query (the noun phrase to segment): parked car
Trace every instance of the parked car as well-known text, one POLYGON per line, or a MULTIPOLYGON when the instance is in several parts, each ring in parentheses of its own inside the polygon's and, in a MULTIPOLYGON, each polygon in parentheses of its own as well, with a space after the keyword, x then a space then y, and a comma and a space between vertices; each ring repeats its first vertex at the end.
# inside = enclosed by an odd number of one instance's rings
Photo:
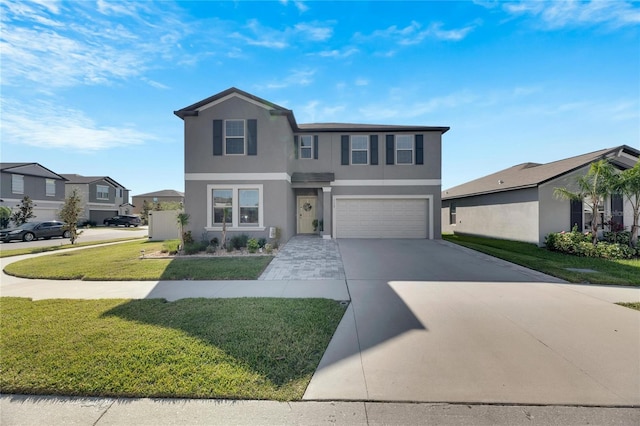
POLYGON ((36 240, 41 238, 48 239, 55 237, 70 238, 70 231, 65 229, 64 228, 65 223, 58 221, 45 221, 41 222, 28 222, 15 228, 9 229, 4 229, 0 230, 0 241, 7 243, 12 240, 21 240, 26 242, 36 240))
POLYGON ((141 220, 138 216, 132 215, 121 215, 117 216, 103 220, 103 224, 107 226, 116 225, 114 226, 123 225, 126 227, 137 226, 141 225, 141 220))

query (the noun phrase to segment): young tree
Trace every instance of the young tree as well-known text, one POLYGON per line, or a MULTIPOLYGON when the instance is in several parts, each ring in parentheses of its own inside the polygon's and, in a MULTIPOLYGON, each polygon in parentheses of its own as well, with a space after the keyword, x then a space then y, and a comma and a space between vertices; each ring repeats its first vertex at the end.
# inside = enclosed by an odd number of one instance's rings
POLYGON ((183 212, 181 212, 177 214, 177 220, 180 230, 181 247, 183 251, 184 249, 185 240, 184 237, 184 227, 188 225, 189 223, 190 215, 183 212))
POLYGON ((623 171, 614 178, 614 187, 615 191, 623 195, 628 200, 632 207, 633 211, 633 223, 631 227, 631 239, 630 243, 633 247, 637 247, 639 226, 640 206, 640 162, 637 162, 634 167, 623 171))
POLYGON ((7 228, 10 222, 11 214, 11 209, 8 207, 4 206, 0 206, 0 228, 3 229, 7 228))
POLYGON ((78 222, 83 211, 80 195, 78 194, 76 189, 74 189, 69 197, 67 197, 58 215, 61 221, 65 222, 64 229, 69 231, 71 244, 74 244, 78 237, 82 232, 78 230, 78 222))
POLYGON ((24 196, 22 200, 18 210, 14 212, 11 216, 11 220, 18 226, 26 223, 29 219, 37 217, 33 213, 33 202, 29 196, 24 196))
POLYGON ((153 210, 153 203, 150 202, 144 199, 141 214, 142 221, 145 225, 149 224, 149 212, 153 210))
POLYGON ((608 160, 604 159, 591 164, 586 175, 578 177, 576 180, 578 191, 572 191, 566 188, 554 188, 554 194, 560 199, 579 200, 585 202, 593 213, 591 227, 592 241, 595 245, 598 240, 597 234, 599 217, 598 213, 601 202, 609 195, 613 192, 612 184, 614 172, 614 168, 608 160))

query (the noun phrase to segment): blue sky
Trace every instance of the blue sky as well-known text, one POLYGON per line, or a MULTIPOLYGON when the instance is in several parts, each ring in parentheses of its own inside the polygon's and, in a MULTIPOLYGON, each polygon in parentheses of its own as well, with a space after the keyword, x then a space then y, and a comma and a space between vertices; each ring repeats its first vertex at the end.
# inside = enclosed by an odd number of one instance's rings
POLYGON ((199 2, 1 1, 1 91, 1 161, 37 162, 59 173, 109 176, 132 190, 132 195, 164 189, 183 190, 183 123, 172 112, 233 86, 293 110, 298 123, 341 122, 451 126, 443 138, 443 189, 524 162, 547 162, 623 144, 640 148, 640 3, 619 1, 568 2, 427 1, 395 2, 203 1, 199 2))

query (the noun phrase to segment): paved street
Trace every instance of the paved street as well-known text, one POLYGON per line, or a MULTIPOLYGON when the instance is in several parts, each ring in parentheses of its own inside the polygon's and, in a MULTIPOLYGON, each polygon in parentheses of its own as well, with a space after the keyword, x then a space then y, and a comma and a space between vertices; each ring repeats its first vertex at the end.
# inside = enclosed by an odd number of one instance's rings
MULTIPOLYGON (((112 227, 99 227, 84 229, 77 242, 89 242, 110 240, 124 238, 131 238, 146 237, 148 234, 148 228, 144 226, 136 228, 112 227)), ((46 247, 61 246, 59 245, 69 244, 69 239, 57 238, 53 238, 49 240, 40 240, 28 242, 17 241, 13 241, 6 243, 0 243, 0 251, 7 250, 27 248, 46 247)))

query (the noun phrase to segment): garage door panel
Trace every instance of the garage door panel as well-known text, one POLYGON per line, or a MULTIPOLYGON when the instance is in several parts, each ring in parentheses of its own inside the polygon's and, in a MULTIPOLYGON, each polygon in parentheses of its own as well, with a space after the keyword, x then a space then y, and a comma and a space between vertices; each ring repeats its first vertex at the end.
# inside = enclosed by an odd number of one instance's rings
POLYGON ((336 238, 427 238, 427 199, 338 199, 336 203, 336 238))

